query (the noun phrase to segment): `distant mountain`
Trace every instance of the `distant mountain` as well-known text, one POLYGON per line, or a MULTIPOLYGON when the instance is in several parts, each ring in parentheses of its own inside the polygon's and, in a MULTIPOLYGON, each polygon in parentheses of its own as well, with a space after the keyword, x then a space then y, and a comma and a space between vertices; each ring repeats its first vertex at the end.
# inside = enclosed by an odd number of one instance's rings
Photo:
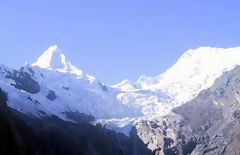
POLYGON ((233 69, 240 64, 240 47, 226 49, 220 48, 205 47, 201 47, 196 49, 185 52, 175 64, 164 73, 159 75, 155 77, 151 77, 141 76, 137 82, 132 83, 126 80, 114 86, 119 89, 123 91, 118 94, 118 99, 125 104, 130 105, 134 105, 141 108, 144 115, 151 115, 154 113, 158 115, 164 115, 168 113, 173 108, 189 101, 193 99, 203 90, 208 88, 213 85, 214 81, 219 77, 225 72, 233 69))
POLYGON ((92 115, 97 119, 121 118, 126 117, 133 117, 140 116, 141 112, 126 105, 121 104, 115 97, 116 93, 111 87, 108 87, 103 83, 99 81, 94 77, 84 73, 71 64, 63 54, 63 53, 58 50, 57 46, 52 46, 43 53, 33 65, 28 65, 24 66, 19 70, 10 69, 4 66, 1 66, 0 71, 0 81, 2 89, 8 93, 9 97, 9 106, 10 106, 27 114, 31 114, 36 116, 55 115, 65 120, 70 120, 66 115, 67 112, 77 112, 92 115))
MULTIPOLYGON (((190 50, 183 54, 175 65, 159 76, 153 77, 141 76, 137 82, 132 82, 125 80, 113 86, 108 86, 94 77, 87 74, 70 63, 70 62, 58 47, 55 45, 50 47, 32 64, 27 64, 18 70, 9 68, 3 65, 0 66, 0 89, 8 95, 7 104, 10 109, 14 109, 15 113, 20 113, 15 118, 20 116, 28 119, 20 120, 31 126, 26 125, 31 131, 39 127, 39 123, 43 126, 60 122, 56 128, 66 128, 74 126, 74 131, 70 131, 66 129, 66 132, 75 132, 75 130, 83 130, 84 135, 88 134, 85 127, 95 135, 96 129, 100 129, 101 133, 96 135, 101 138, 102 134, 110 133, 109 138, 118 137, 122 138, 113 140, 113 148, 120 149, 122 153, 134 154, 138 154, 142 151, 143 154, 188 154, 192 153, 201 154, 204 152, 211 154, 213 150, 219 153, 223 146, 225 146, 226 153, 233 153, 239 151, 239 147, 231 148, 238 143, 216 146, 211 144, 216 142, 210 138, 215 136, 213 131, 217 131, 221 134, 237 134, 238 124, 238 103, 233 102, 236 98, 237 91, 233 93, 238 87, 238 73, 240 61, 240 47, 225 49, 220 48, 202 47, 194 50, 190 50), (230 133, 225 131, 229 123, 234 123, 234 128, 230 133), (123 150, 122 145, 118 145, 123 142, 127 142, 130 146, 123 150), (208 145, 210 150, 206 150, 204 143, 208 145), (224 106, 231 102, 233 107, 224 106), (85 125, 81 128, 78 124, 80 123, 85 125), (223 127, 220 130, 215 128, 219 126, 223 127), (211 146, 219 148, 219 149, 209 147, 211 146), (39 122, 33 125, 34 121, 39 122), (227 96, 228 100, 223 100, 227 96), (231 115, 236 115, 233 119, 231 115), (222 95, 227 92, 226 96, 222 95), (230 146, 230 150, 226 150, 230 146)), ((88 139, 94 137, 85 137, 87 142, 94 143, 88 139)), ((222 136, 221 140, 225 140, 226 136, 222 136)), ((63 138, 69 138, 67 134, 63 138)), ((94 147, 99 147, 99 143, 94 147)))
POLYGON ((193 100, 174 109, 167 115, 151 120, 146 120, 135 124, 138 136, 142 139, 145 144, 148 144, 148 148, 157 154, 176 155, 185 155, 189 154, 194 155, 232 155, 239 154, 240 150, 240 76, 240 67, 238 67, 233 70, 227 72, 215 81, 213 85, 208 89, 204 90, 193 100))

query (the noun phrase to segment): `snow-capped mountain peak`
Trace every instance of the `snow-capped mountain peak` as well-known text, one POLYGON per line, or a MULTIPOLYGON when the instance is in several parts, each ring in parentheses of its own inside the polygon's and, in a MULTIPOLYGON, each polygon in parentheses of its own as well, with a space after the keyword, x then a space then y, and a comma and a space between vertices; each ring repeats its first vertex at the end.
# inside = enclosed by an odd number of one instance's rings
MULTIPOLYGON (((160 75, 153 78, 149 77, 142 78, 137 82, 142 88, 147 89, 153 88, 158 89, 163 89, 172 95, 177 94, 185 94, 181 92, 184 92, 188 93, 197 91, 193 94, 198 94, 200 90, 206 89, 212 85, 216 78, 222 75, 226 71, 232 70, 235 67, 240 64, 240 47, 233 48, 229 48, 225 49, 221 48, 205 47, 201 47, 196 49, 191 49, 184 53, 180 58, 175 65, 174 65, 164 73, 160 75)), ((189 97, 191 98, 192 94, 185 99, 183 99, 184 101, 189 100, 189 97)))
POLYGON ((37 60, 37 61, 32 65, 37 66, 41 68, 62 68, 67 67, 67 62, 66 58, 63 53, 59 50, 57 45, 52 45, 54 46, 51 46, 45 51, 43 53, 37 60))
POLYGON ((240 47, 230 48, 201 47, 196 49, 191 49, 185 52, 174 65, 165 72, 155 77, 141 76, 138 81, 133 83, 125 82, 124 81, 114 86, 121 90, 121 93, 117 96, 119 100, 125 104, 130 105, 137 106, 141 108, 143 113, 146 115, 155 113, 160 115, 164 115, 168 113, 171 109, 175 107, 183 104, 190 101, 196 97, 200 92, 212 86, 215 80, 227 71, 229 71, 233 69, 240 64, 240 47))
POLYGON ((37 60, 36 62, 32 64, 32 66, 36 66, 42 68, 50 70, 61 71, 59 72, 74 74, 78 76, 82 76, 83 74, 83 72, 76 67, 71 64, 63 53, 58 47, 57 45, 52 45, 54 46, 50 46, 47 50, 46 49, 43 53, 37 60))

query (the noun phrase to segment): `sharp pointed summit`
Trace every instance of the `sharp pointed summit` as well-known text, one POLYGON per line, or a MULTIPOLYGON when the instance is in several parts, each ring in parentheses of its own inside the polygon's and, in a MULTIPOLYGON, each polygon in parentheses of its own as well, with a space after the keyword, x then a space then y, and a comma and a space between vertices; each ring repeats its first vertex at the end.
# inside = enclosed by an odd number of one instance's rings
POLYGON ((57 45, 52 45, 54 46, 51 46, 45 51, 43 53, 37 60, 36 62, 31 65, 46 69, 59 71, 61 72, 74 74, 78 76, 82 76, 82 71, 78 69, 78 68, 74 66, 70 63, 62 52, 58 47, 57 45))
POLYGON ((64 55, 58 48, 57 45, 52 45, 54 46, 51 46, 45 51, 44 52, 37 60, 33 65, 33 66, 37 66, 41 68, 53 68, 51 69, 58 68, 66 68, 68 67, 67 64, 68 63, 65 56, 64 55))

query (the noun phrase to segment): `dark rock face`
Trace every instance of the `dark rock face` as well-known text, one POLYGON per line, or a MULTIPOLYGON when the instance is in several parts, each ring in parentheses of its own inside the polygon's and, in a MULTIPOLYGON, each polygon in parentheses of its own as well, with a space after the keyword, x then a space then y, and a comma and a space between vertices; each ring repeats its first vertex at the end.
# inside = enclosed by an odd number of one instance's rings
POLYGON ((235 111, 234 110, 233 117, 236 119, 240 119, 240 108, 238 109, 235 111))
POLYGON ((24 125, 20 121, 16 119, 11 115, 11 111, 8 108, 6 104, 7 99, 7 95, 1 90, 0 91, 0 141, 1 150, 0 148, 0 154, 5 155, 11 155, 15 154, 24 155, 41 153, 34 147, 36 147, 35 138, 31 133, 28 127, 24 125), (33 140, 31 144, 30 143, 32 137, 34 139, 33 140))
POLYGON ((132 155, 153 155, 153 152, 150 150, 145 148, 147 148, 147 145, 143 143, 139 136, 137 135, 137 131, 135 127, 134 126, 130 134, 131 136, 132 141, 133 139, 133 150, 132 155))
POLYGON ((104 84, 100 82, 99 83, 99 84, 103 91, 108 91, 108 87, 104 84))
POLYGON ((13 154, 22 155, 134 155, 145 155, 145 152, 149 151, 141 141, 140 139, 137 146, 141 146, 143 148, 133 147, 134 143, 133 139, 106 129, 99 125, 94 126, 89 123, 93 118, 89 116, 82 115, 77 113, 68 114, 71 118, 76 120, 79 123, 66 122, 54 116, 50 117, 43 117, 42 119, 36 118, 26 115, 6 106, 7 96, 4 92, 0 91, 0 148, 0 155, 15 155, 13 154), (143 150, 142 154, 139 150, 143 150))
POLYGON ((5 70, 8 74, 7 73, 6 78, 11 79, 15 81, 15 84, 12 84, 16 89, 23 90, 32 94, 35 94, 39 92, 40 90, 40 86, 37 81, 33 79, 34 75, 34 71, 30 68, 26 68, 28 69, 28 72, 25 71, 24 68, 22 68, 18 71, 19 70, 13 70, 13 72, 11 72, 7 70, 5 70))
POLYGON ((47 96, 46 96, 49 100, 54 101, 57 97, 54 91, 50 90, 47 96))
POLYGON ((3 92, 1 88, 0 89, 0 97, 1 109, 4 110, 3 108, 6 108, 7 104, 6 106, 7 99, 7 95, 3 92))
POLYGON ((83 113, 75 112, 65 112, 66 117, 69 119, 74 121, 78 123, 85 123, 83 122, 88 123, 93 122, 95 120, 93 116, 84 114, 83 113))
POLYGON ((67 90, 71 89, 69 87, 65 87, 64 85, 63 89, 67 90))
POLYGON ((184 117, 184 126, 189 126, 193 129, 191 133, 191 137, 198 136, 202 138, 197 142, 197 147, 193 150, 192 154, 204 154, 208 155, 219 154, 230 155, 239 154, 240 150, 240 142, 238 137, 240 134, 240 124, 239 120, 240 98, 239 93, 240 88, 239 77, 239 68, 227 73, 218 79, 213 86, 213 87, 199 94, 197 98, 183 106, 176 108, 174 111, 184 117), (219 96, 219 91, 222 93, 219 96), (191 110, 191 113, 187 112, 191 110))

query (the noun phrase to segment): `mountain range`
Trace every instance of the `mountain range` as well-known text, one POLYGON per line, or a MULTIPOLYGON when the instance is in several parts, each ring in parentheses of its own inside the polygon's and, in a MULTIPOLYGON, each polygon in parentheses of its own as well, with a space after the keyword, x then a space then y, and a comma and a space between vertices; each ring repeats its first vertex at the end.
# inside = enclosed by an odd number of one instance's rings
POLYGON ((11 69, 4 65, 0 66, 1 109, 0 114, 0 119, 3 124, 0 134, 6 136, 0 143, 5 145, 6 150, 2 149, 1 154, 12 154, 15 149, 18 154, 61 154, 116 155, 120 154, 137 155, 164 154, 168 155, 189 154, 223 154, 230 155, 239 154, 240 150, 240 68, 240 47, 224 49, 225 48, 203 47, 186 51, 173 66, 163 73, 154 77, 141 76, 136 82, 125 80, 117 84, 110 86, 74 66, 57 46, 53 44, 32 64, 27 64, 18 69, 11 69))

